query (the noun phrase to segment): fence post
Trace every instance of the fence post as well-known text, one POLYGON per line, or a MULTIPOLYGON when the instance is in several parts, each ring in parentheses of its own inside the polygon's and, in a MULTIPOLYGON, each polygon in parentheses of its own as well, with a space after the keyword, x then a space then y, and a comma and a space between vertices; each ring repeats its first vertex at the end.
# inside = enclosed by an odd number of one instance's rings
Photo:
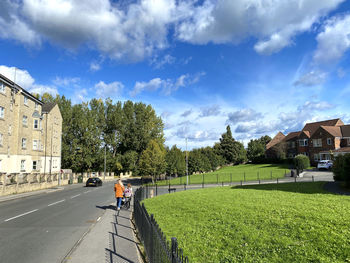
POLYGON ((156 182, 156 184, 156 197, 158 193, 157 184, 156 182))
POLYGON ((297 177, 294 177, 295 184, 297 180, 296 181, 297 177))
POLYGON ((222 180, 222 188, 224 186, 224 182, 222 180))
POLYGON ((242 180, 240 182, 242 187, 242 180))
POLYGON ((244 182, 246 182, 246 173, 244 171, 244 182))
POLYGON ((218 183, 218 174, 216 174, 217 176, 217 185, 218 183))
POLYGON ((202 188, 204 188, 204 173, 202 176, 202 188))
POLYGON ((258 170, 257 174, 257 178, 260 182, 259 172, 258 170))
POLYGON ((174 237, 172 237, 171 240, 171 263, 177 263, 177 239, 174 237))
POLYGON ((186 183, 184 183, 184 190, 186 190, 186 183))
POLYGON ((314 182, 314 176, 312 176, 312 182, 314 182))
POLYGON ((169 190, 168 191, 170 195, 170 190, 171 186, 170 185, 170 181, 169 184, 169 190))
POLYGON ((232 185, 232 173, 230 173, 230 185, 232 185))
POLYGON ((277 185, 279 181, 277 177, 277 185))

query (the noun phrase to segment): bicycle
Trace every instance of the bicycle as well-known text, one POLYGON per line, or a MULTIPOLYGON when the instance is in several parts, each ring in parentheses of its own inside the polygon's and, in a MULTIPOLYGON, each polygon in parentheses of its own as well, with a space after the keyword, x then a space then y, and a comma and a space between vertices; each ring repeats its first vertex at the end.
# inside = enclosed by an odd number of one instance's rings
POLYGON ((130 205, 131 201, 131 197, 125 197, 122 199, 122 203, 121 207, 127 210, 129 209, 131 204, 130 205))

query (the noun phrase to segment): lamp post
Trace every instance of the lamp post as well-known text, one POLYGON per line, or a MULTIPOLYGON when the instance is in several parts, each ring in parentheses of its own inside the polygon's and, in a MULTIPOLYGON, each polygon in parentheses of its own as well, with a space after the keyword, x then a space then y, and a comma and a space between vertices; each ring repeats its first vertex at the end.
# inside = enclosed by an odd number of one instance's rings
POLYGON ((187 143, 187 137, 186 139, 186 182, 187 186, 189 182, 188 173, 188 158, 187 143))

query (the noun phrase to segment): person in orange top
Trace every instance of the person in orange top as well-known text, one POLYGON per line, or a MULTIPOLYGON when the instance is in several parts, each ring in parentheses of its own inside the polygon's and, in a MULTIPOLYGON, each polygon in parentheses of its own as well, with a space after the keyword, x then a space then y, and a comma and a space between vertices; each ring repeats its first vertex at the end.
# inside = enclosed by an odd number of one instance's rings
POLYGON ((114 186, 115 195, 117 204, 117 210, 120 210, 121 204, 121 203, 123 196, 124 190, 125 188, 121 180, 120 181, 120 178, 114 186))

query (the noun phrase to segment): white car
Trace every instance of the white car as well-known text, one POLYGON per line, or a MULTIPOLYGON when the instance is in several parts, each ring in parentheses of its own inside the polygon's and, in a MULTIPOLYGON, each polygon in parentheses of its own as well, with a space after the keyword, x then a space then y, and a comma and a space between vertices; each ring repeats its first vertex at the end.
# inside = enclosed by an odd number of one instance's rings
POLYGON ((333 164, 334 163, 330 160, 322 160, 320 161, 319 161, 317 166, 318 170, 323 169, 331 170, 330 169, 332 168, 333 164))

